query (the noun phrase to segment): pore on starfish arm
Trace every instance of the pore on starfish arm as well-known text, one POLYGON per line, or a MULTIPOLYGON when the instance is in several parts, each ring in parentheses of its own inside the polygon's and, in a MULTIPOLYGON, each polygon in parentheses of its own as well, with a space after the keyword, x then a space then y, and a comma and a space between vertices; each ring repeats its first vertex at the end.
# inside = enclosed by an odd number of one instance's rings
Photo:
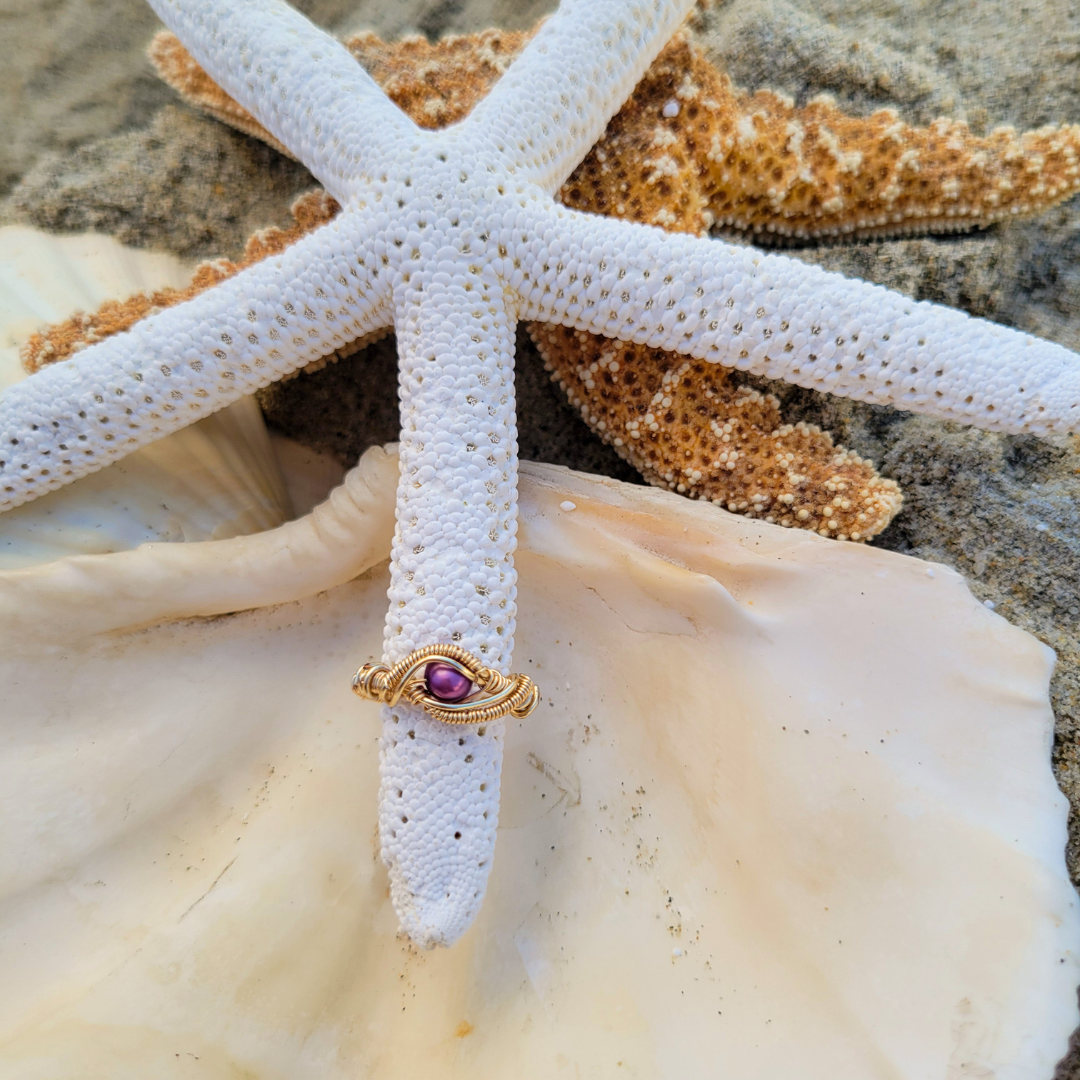
MULTIPOLYGON (((510 674, 516 616, 515 550, 517 455, 513 371, 514 325, 519 319, 561 326, 801 385, 1001 431, 1055 434, 1080 427, 1080 359, 1060 346, 773 254, 574 210, 553 199, 687 14, 691 0, 566 0, 463 121, 445 130, 423 131, 389 100, 347 50, 278 0, 154 0, 154 8, 215 82, 307 166, 343 209, 332 221, 184 303, 162 310, 9 388, 0 400, 0 510, 61 486, 391 324, 399 350, 402 435, 383 660, 392 666, 423 646, 456 644, 502 676, 510 674)), ((495 719, 462 733, 410 704, 383 708, 379 838, 394 906, 406 931, 422 945, 452 944, 480 910, 493 858, 505 721, 495 719)))

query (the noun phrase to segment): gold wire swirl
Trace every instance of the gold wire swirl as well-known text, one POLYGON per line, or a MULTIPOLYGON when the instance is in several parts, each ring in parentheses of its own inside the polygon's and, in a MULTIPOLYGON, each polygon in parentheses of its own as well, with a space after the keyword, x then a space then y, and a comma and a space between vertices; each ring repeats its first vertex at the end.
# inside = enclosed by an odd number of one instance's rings
POLYGON ((506 676, 483 665, 479 659, 458 645, 424 645, 392 666, 380 663, 369 663, 362 666, 352 679, 352 690, 359 696, 393 706, 403 699, 423 709, 436 719, 449 724, 477 724, 493 721, 509 714, 518 719, 526 718, 540 702, 540 690, 528 676, 521 674, 506 676), (479 689, 460 702, 452 703, 435 698, 427 692, 425 674, 426 666, 434 661, 448 664, 473 682, 479 689))

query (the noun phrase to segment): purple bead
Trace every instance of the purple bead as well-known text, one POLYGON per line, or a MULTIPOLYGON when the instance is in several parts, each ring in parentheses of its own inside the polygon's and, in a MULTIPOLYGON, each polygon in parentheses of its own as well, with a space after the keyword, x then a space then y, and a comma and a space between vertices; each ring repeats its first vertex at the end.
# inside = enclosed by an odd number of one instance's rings
POLYGON ((449 664, 442 662, 433 662, 426 665, 425 680, 428 692, 438 700, 450 703, 460 702, 472 692, 472 681, 449 664))

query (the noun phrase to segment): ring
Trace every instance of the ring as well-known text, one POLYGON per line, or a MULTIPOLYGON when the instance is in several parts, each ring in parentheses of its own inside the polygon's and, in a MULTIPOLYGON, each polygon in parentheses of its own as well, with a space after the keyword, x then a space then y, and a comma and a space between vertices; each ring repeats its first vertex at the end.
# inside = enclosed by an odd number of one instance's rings
POLYGON ((455 644, 423 646, 391 666, 381 663, 365 663, 353 677, 352 687, 357 696, 394 706, 402 699, 423 709, 436 719, 449 724, 476 724, 489 722, 507 715, 523 720, 535 709, 540 700, 540 690, 528 676, 521 674, 506 676, 483 665, 479 659, 455 644))

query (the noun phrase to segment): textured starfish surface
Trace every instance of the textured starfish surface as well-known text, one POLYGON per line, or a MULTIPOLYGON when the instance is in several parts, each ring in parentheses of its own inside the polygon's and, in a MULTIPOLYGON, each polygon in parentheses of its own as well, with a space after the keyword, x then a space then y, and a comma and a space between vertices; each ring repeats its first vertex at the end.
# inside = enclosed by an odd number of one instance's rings
MULTIPOLYGON (((291 207, 294 224, 288 228, 269 227, 250 236, 239 260, 224 258, 203 262, 194 271, 190 284, 184 288, 167 287, 150 293, 137 293, 122 300, 108 300, 92 313, 78 312, 62 322, 32 333, 19 349, 22 365, 30 373, 73 356, 88 346, 129 329, 142 319, 192 298, 272 255, 279 254, 308 233, 330 222, 340 211, 340 205, 324 191, 316 190, 299 197, 291 207)), ((317 371, 328 362, 351 355, 389 331, 389 327, 382 327, 349 342, 342 349, 305 365, 304 371, 317 371)), ((281 376, 285 381, 297 373, 281 376)))
MULTIPOLYGON (((311 170, 343 209, 336 218, 284 249, 179 305, 161 311, 10 388, 0 399, 0 495, 7 507, 58 487, 391 323, 398 340, 402 429, 396 531, 392 550, 385 658, 393 663, 420 645, 454 641, 502 672, 509 670, 515 621, 516 448, 513 379, 514 323, 520 319, 556 324, 808 386, 1008 432, 1058 433, 1080 426, 1080 359, 1060 346, 776 255, 579 212, 553 199, 684 17, 690 0, 567 0, 461 124, 424 132, 388 99, 346 49, 275 0, 154 0, 158 12, 215 81, 311 170)), ((395 907, 407 932, 421 944, 452 943, 480 908, 494 849, 503 734, 501 721, 461 733, 407 706, 384 710, 381 755, 380 838, 395 907)))
POLYGON ((78 313, 63 322, 31 334, 20 350, 22 364, 31 374, 50 364, 68 359, 84 348, 126 330, 144 318, 192 298, 273 254, 279 254, 306 234, 327 223, 339 212, 340 207, 330 196, 321 191, 302 196, 292 207, 294 223, 289 229, 268 228, 250 237, 240 260, 223 259, 205 262, 196 268, 189 286, 182 288, 167 287, 150 293, 138 293, 121 301, 107 300, 93 313, 78 313))
MULTIPOLYGON (((587 421, 652 483, 694 496, 704 496, 734 512, 847 540, 869 539, 886 526, 903 503, 898 485, 877 475, 871 463, 833 444, 828 434, 809 424, 783 425, 775 397, 744 386, 724 368, 633 343, 614 344, 602 336, 544 323, 529 324, 545 362, 587 421)), ((300 197, 293 206, 294 227, 265 229, 251 237, 240 260, 215 260, 198 267, 189 286, 136 294, 123 301, 108 301, 92 314, 81 313, 31 336, 22 349, 24 366, 31 372, 64 359, 162 309, 183 302, 271 255, 281 252, 306 233, 334 219, 341 207, 319 190, 300 197)), ((354 353, 386 330, 376 330, 303 368, 307 373, 354 353)))
MULTIPOLYGON (((702 231, 713 219, 773 236, 820 235, 971 228, 1043 208, 1077 189, 1080 128, 1052 127, 1020 136, 1005 128, 984 139, 972 136, 963 125, 940 119, 930 130, 908 127, 887 109, 865 119, 850 117, 820 100, 799 111, 775 93, 740 94, 680 33, 662 50, 594 148, 558 193, 560 200, 583 210, 626 216, 677 231, 702 231)), ((806 424, 784 425, 772 396, 755 392, 734 375, 630 342, 616 353, 593 335, 530 323, 530 332, 550 370, 591 427, 652 483, 721 504, 734 512, 853 540, 872 538, 888 524, 903 502, 896 485, 877 476, 872 464, 835 446, 828 434, 806 424)), ((491 30, 430 43, 416 36, 390 45, 365 32, 343 43, 395 102, 421 127, 439 127, 461 120, 505 71, 532 34, 491 30)), ((173 34, 162 32, 149 51, 159 72, 185 99, 245 132, 281 145, 207 75, 173 34)), ((116 306, 29 343, 29 367, 46 356, 63 358, 74 344, 127 326, 164 298, 133 298, 125 325, 116 306)), ((223 264, 233 272, 297 237, 294 231, 270 230, 253 238, 240 264, 223 264)), ((199 270, 195 285, 224 272, 219 262, 199 270)), ((297 223, 322 224, 302 202, 297 223)))
MULTIPOLYGON (((925 129, 905 124, 894 109, 882 109, 866 117, 850 117, 822 96, 797 109, 787 97, 762 89, 752 95, 739 90, 681 32, 663 49, 592 150, 560 190, 560 200, 570 206, 690 232, 706 232, 715 222, 777 241, 964 231, 1036 213, 1080 191, 1080 125, 1053 125, 1020 134, 1003 126, 980 138, 963 122, 940 117, 925 129)), ((387 44, 368 31, 342 42, 387 93, 420 127, 439 128, 460 121, 493 86, 531 38, 531 33, 491 30, 430 43, 418 36, 387 44)), ((289 153, 260 123, 216 84, 172 33, 160 33, 149 52, 160 74, 187 102, 289 153)))

